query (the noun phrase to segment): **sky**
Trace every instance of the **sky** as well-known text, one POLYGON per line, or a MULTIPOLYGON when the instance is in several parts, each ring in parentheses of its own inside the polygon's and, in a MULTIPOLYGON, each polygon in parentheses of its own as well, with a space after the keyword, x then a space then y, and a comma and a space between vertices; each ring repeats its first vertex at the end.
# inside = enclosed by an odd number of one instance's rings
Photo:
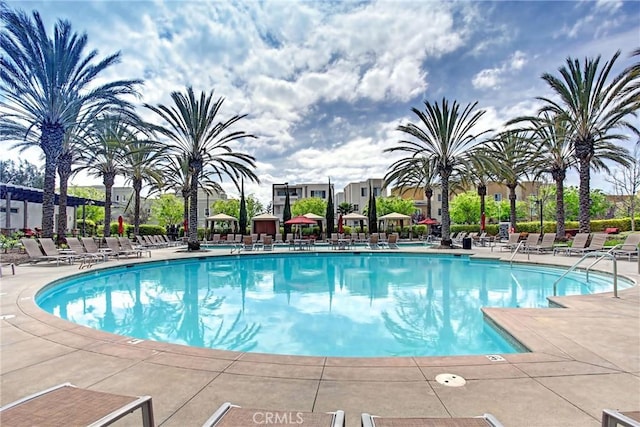
MULTIPOLYGON (((477 130, 501 129, 505 121, 524 114, 533 114, 541 104, 535 97, 553 95, 541 77, 544 72, 556 75, 569 57, 580 59, 601 55, 603 62, 621 49, 614 73, 631 64, 630 52, 640 47, 640 1, 631 1, 325 1, 54 1, 43 1, 8 1, 9 7, 39 11, 50 30, 57 19, 69 20, 77 32, 87 32, 89 48, 98 50, 100 58, 120 51, 122 61, 101 75, 105 80, 144 78, 138 112, 145 120, 158 121, 142 104, 171 104, 170 93, 192 86, 196 92, 214 90, 214 96, 226 99, 219 114, 222 120, 237 114, 248 115, 235 127, 258 136, 233 144, 234 150, 255 155, 260 184, 245 183, 245 192, 269 204, 272 183, 303 183, 332 182, 340 192, 347 183, 383 177, 397 157, 383 152, 405 136, 396 127, 418 120, 410 108, 424 109, 424 101, 455 100, 463 105, 476 102, 478 108, 486 111, 477 130)), ((0 159, 15 159, 20 155, 33 163, 42 164, 41 152, 34 148, 24 153, 2 149, 0 159)), ((592 187, 608 190, 611 186, 602 174, 592 175, 592 187)), ((239 194, 228 178, 221 183, 231 198, 239 194)), ((71 184, 84 185, 92 180, 80 175, 71 184)), ((570 173, 567 184, 578 185, 577 173, 570 173)))

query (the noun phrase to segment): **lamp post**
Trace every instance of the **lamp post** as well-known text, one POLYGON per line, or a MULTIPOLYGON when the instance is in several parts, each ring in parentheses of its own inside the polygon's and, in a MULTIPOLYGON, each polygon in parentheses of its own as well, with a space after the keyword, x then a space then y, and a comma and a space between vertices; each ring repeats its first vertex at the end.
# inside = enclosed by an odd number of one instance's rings
POLYGON ((85 198, 83 205, 82 206, 82 236, 86 238, 86 211, 85 207, 88 205, 93 205, 93 201, 89 200, 88 202, 85 198))

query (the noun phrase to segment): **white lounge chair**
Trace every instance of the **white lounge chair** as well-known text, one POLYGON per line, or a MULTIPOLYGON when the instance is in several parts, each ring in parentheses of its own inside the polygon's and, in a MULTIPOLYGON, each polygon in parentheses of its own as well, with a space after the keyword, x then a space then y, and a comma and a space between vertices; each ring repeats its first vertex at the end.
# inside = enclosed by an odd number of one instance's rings
POLYGON ((29 238, 21 238, 21 242, 26 252, 29 257, 29 262, 33 263, 44 262, 56 261, 56 265, 59 265, 61 261, 72 263, 73 257, 68 255, 56 254, 48 255, 43 252, 37 240, 29 238))
POLYGON ((638 246, 640 243, 640 233, 632 233, 627 236, 623 244, 618 248, 614 249, 612 253, 616 256, 627 256, 630 262, 632 256, 638 256, 638 246))

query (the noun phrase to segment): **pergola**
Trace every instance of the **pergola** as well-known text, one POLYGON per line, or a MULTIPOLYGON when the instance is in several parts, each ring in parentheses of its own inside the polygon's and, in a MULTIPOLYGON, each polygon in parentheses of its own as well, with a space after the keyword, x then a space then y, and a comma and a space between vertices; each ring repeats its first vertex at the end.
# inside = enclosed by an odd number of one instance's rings
MULTIPOLYGON (((0 200, 5 201, 5 222, 2 229, 11 230, 11 213, 10 209, 12 201, 21 201, 24 203, 23 216, 23 224, 28 224, 27 209, 28 203, 33 203, 42 204, 44 190, 5 183, 0 183, 0 200)), ((74 218, 76 217, 75 212, 78 206, 92 205, 99 206, 105 206, 104 201, 96 200, 73 196, 67 196, 67 207, 74 207, 74 218)), ((59 207, 59 194, 55 194, 54 204, 59 207)))

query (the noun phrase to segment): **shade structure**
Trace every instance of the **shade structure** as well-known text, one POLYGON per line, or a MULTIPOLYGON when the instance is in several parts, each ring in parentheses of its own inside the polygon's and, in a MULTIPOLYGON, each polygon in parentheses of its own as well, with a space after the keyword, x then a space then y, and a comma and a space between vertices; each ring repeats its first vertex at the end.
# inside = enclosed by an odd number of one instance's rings
POLYGON ((355 213, 350 213, 343 216, 342 219, 345 221, 349 220, 354 221, 359 221, 364 220, 364 221, 368 220, 368 217, 364 215, 357 213, 353 212, 355 213))
POLYGON ((266 213, 264 214, 258 215, 252 218, 251 221, 252 226, 251 227, 253 233, 265 234, 269 234, 275 236, 276 233, 279 232, 279 225, 280 219, 276 216, 266 213))
POLYGON ((208 221, 234 221, 238 221, 238 219, 232 216, 223 213, 219 213, 208 217, 205 219, 208 221))
POLYGON ((388 214, 378 217, 378 220, 396 220, 400 221, 405 220, 409 220, 412 218, 408 215, 407 215, 395 212, 393 212, 388 214))
POLYGON ((436 219, 432 218, 426 218, 421 221, 418 222, 418 224, 429 225, 433 225, 438 224, 438 221, 436 219))
POLYGON ((304 214, 303 216, 309 219, 316 220, 314 221, 324 220, 325 218, 321 216, 317 215, 313 213, 306 213, 308 214, 304 214))
POLYGON ((302 215, 299 215, 285 222, 285 224, 292 225, 316 225, 316 220, 310 219, 302 215))

